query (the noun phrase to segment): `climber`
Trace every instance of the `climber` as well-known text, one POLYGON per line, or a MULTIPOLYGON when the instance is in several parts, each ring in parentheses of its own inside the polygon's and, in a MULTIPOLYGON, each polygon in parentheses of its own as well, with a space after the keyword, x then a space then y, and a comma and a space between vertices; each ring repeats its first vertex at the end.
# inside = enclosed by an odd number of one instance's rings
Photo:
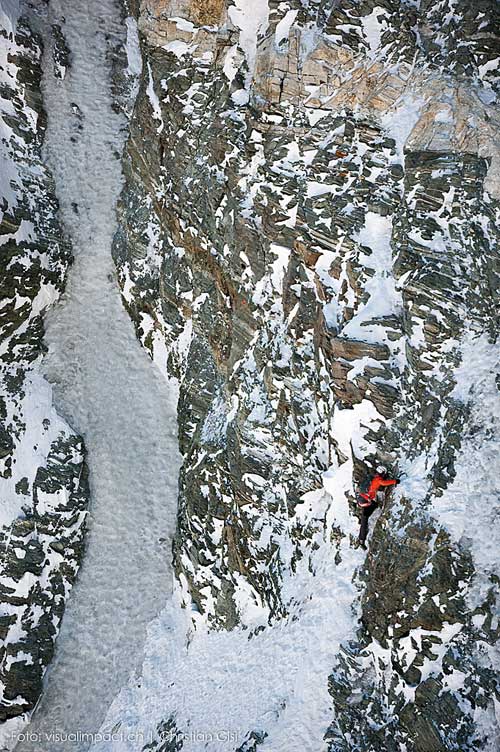
POLYGON ((384 494, 383 487, 395 485, 399 484, 400 480, 387 478, 387 467, 380 465, 376 469, 376 473, 371 480, 361 484, 360 489, 357 495, 357 501, 361 511, 360 531, 359 532, 358 545, 366 550, 366 540, 368 529, 368 519, 378 506, 378 494, 384 494))

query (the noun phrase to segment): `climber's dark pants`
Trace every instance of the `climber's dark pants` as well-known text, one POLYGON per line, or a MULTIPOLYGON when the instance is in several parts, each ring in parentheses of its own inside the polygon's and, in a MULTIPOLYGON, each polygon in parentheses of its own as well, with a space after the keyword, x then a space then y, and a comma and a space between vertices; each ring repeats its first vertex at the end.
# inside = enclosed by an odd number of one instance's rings
POLYGON ((368 507, 364 507, 361 511, 361 515, 359 537, 360 542, 365 542, 367 536, 368 530, 368 521, 370 516, 376 509, 378 505, 375 502, 368 507))

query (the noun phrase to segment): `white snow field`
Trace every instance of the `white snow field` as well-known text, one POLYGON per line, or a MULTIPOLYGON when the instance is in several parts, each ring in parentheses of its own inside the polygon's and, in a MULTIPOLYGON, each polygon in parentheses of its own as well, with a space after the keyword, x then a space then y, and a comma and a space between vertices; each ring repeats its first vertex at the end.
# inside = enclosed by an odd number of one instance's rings
POLYGON ((46 45, 44 65, 44 102, 49 115, 45 155, 55 178, 63 224, 72 241, 75 262, 70 271, 66 294, 46 319, 49 351, 44 371, 53 384, 57 409, 86 440, 92 494, 86 555, 64 616, 52 667, 47 671, 45 691, 24 734, 32 739, 18 741, 17 751, 87 750, 89 741, 56 742, 55 733, 81 735, 98 729, 116 694, 142 660, 146 628, 164 606, 172 587, 170 545, 175 524, 179 457, 176 434, 176 389, 161 376, 138 341, 131 321, 121 303, 110 247, 116 227, 115 207, 122 184, 120 157, 125 137, 124 118, 112 110, 109 51, 127 33, 114 0, 51 0, 49 24, 65 19, 63 27, 71 53, 71 66, 63 80, 54 79, 50 45, 46 45))
POLYGON ((157 727, 173 716, 176 726, 162 729, 161 737, 164 741, 183 742, 182 752, 234 752, 252 730, 266 736, 259 748, 263 752, 304 752, 315 745, 315 752, 325 752, 328 746, 322 739, 334 717, 331 697, 328 691, 328 673, 333 668, 340 643, 354 638, 358 624, 359 592, 353 581, 353 574, 364 561, 364 552, 350 548, 348 535, 344 537, 338 551, 342 561, 336 564, 328 534, 333 522, 345 532, 358 533, 343 492, 350 488, 352 465, 348 461, 330 478, 339 489, 335 499, 319 490, 311 501, 312 511, 326 516, 325 530, 313 538, 318 547, 312 557, 312 573, 301 561, 298 573, 284 582, 284 595, 295 603, 288 618, 253 635, 245 628, 207 632, 200 627, 193 633, 189 627, 191 614, 181 608, 176 597, 169 602, 162 613, 150 625, 140 681, 130 680, 115 700, 101 729, 102 740, 95 739, 91 752, 140 752, 145 745, 159 738, 157 727))

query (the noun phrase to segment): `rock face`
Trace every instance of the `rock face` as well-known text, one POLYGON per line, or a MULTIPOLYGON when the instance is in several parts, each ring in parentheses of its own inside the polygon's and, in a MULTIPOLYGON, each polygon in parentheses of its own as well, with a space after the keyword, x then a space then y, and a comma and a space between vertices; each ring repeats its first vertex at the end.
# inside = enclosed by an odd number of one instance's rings
MULTIPOLYGON (((494 560, 482 556, 479 528, 467 534, 467 502, 487 527, 493 524, 492 467, 474 465, 485 506, 464 479, 463 470, 477 431, 492 450, 499 442, 491 421, 499 400, 488 380, 494 372, 498 278, 495 219, 498 215, 499 182, 496 5, 487 0, 472 8, 469 3, 331 2, 198 2, 194 0, 146 0, 128 9, 137 18, 144 66, 124 165, 127 182, 119 210, 121 224, 114 251, 125 303, 143 343, 159 366, 180 378, 179 426, 183 463, 174 557, 182 601, 198 628, 265 627, 287 619, 293 607, 282 584, 311 556, 332 509, 349 502, 355 515, 353 486, 379 460, 407 476, 376 525, 365 566, 355 575, 362 586, 358 639, 342 645, 334 668, 325 666, 336 716, 324 738, 329 750, 389 750, 494 749, 495 737, 492 702, 496 692, 497 582, 494 560), (325 493, 326 507, 320 512, 308 501, 325 493), (455 510, 451 498, 464 497, 455 510)), ((348 530, 334 526, 328 546, 346 536, 348 530)), ((259 730, 246 747, 266 746, 259 730)))
MULTIPOLYGON (((88 491, 83 442, 53 410, 50 386, 40 374, 39 364, 43 354, 43 313, 61 294, 71 254, 57 221, 57 206, 53 182, 42 161, 41 151, 46 121, 41 92, 41 47, 39 39, 15 9, 16 4, 1 2, 0 7, 0 155, 1 171, 0 190, 1 306, 0 365, 0 480, 2 507, 0 511, 0 720, 5 737, 35 704, 41 691, 43 671, 51 660, 64 606, 81 558, 88 491)), ((56 47, 61 45, 60 33, 54 37, 56 47)))

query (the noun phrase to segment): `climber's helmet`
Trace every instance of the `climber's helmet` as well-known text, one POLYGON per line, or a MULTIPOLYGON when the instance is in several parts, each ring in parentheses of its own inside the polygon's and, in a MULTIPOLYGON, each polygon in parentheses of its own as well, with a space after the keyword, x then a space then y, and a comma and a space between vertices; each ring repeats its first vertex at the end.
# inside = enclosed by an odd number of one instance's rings
POLYGON ((387 469, 385 466, 381 465, 378 465, 376 469, 377 474, 383 476, 387 475, 387 469))

